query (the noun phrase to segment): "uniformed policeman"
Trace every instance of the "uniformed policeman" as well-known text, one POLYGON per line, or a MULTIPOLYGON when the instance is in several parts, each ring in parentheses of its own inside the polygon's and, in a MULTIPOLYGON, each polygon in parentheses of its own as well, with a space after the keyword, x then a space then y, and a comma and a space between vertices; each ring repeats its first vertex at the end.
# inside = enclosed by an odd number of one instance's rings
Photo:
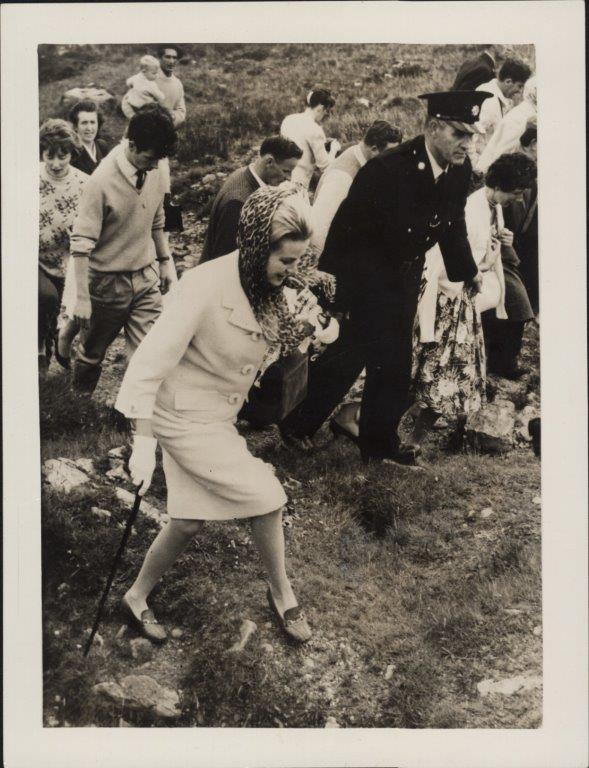
POLYGON ((482 282, 467 239, 464 211, 471 173, 468 153, 483 100, 491 94, 479 91, 422 94, 428 105, 425 133, 382 154, 361 168, 332 222, 319 267, 334 274, 337 280, 336 309, 347 314, 341 325, 339 338, 310 367, 307 399, 280 424, 283 437, 308 441, 340 403, 365 366, 366 376, 359 423, 359 446, 363 460, 390 460, 405 464, 415 464, 416 451, 400 444, 397 428, 407 406, 411 375, 413 326, 425 254, 436 242, 440 246, 449 280, 471 282, 479 288, 482 282))

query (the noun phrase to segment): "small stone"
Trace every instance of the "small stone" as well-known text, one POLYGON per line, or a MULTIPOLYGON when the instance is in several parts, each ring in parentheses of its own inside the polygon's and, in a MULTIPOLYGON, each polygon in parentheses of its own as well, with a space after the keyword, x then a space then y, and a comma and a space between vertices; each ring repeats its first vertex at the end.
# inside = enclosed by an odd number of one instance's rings
POLYGON ((340 728, 340 726, 336 719, 332 716, 331 716, 327 718, 324 728, 340 728))
POLYGON ((314 669, 315 667, 315 662, 310 657, 306 657, 303 662, 303 664, 304 668, 309 669, 314 669))
POLYGON ((268 643, 262 643, 260 647, 263 652, 271 656, 274 652, 274 648, 272 644, 268 643))
POLYGON ((540 625, 536 625, 533 630, 533 634, 536 636, 541 636, 542 634, 542 628, 540 625))
POLYGON ((183 635, 183 630, 179 628, 173 628, 170 634, 172 638, 177 639, 181 638, 183 635))
POLYGON ((542 683, 542 678, 538 676, 528 676, 520 675, 515 677, 497 681, 490 679, 483 680, 477 684, 477 689, 482 698, 492 694, 497 694, 509 696, 522 691, 532 690, 541 687, 542 683))
POLYGON ((522 610, 514 608, 508 608, 503 610, 506 614, 515 616, 520 615, 524 613, 522 610))
POLYGON ((106 472, 106 477, 113 480, 117 480, 130 481, 130 476, 125 470, 122 464, 106 472))
POLYGON ((156 715, 166 718, 177 718, 181 713, 179 709, 179 698, 177 692, 162 686, 154 679, 145 675, 131 675, 121 679, 121 685, 116 687, 122 690, 125 705, 131 709, 147 711, 153 711, 156 715))
POLYGON ((360 87, 362 86, 362 82, 360 81, 355 81, 354 84, 355 87, 360 87))
MULTIPOLYGON (((153 520, 161 527, 167 522, 167 516, 152 505, 150 504, 143 497, 141 504, 141 515, 149 518, 153 520)), ((117 487, 115 490, 116 497, 127 506, 132 507, 135 499, 135 495, 123 488, 117 487)))
POLYGON ((386 669, 384 676, 385 680, 389 680, 392 679, 395 669, 395 665, 393 664, 389 664, 386 669))
POLYGON ((370 106, 370 103, 368 99, 364 98, 357 98, 355 102, 367 108, 371 107, 370 106))
POLYGON ((515 407, 511 401, 496 399, 493 403, 488 403, 475 413, 468 417, 466 425, 466 435, 471 446, 478 450, 488 453, 500 453, 510 450, 513 446, 513 434, 515 421, 514 417, 515 407))
POLYGON ((245 619, 240 626, 240 639, 228 649, 228 652, 241 652, 245 647, 251 636, 257 629, 257 625, 252 621, 248 619, 245 619))
POLYGON ((384 78, 387 79, 393 79, 393 75, 390 73, 386 72, 385 74, 384 72, 384 78))
POLYGON ((108 451, 108 455, 109 459, 117 459, 124 460, 127 456, 128 450, 126 446, 122 446, 113 448, 108 451))
POLYGON ((153 658, 154 650, 152 643, 146 638, 133 638, 130 642, 132 657, 141 662, 145 662, 150 660, 153 658))
POLYGON ((473 522, 475 521, 477 516, 476 511, 471 509, 465 513, 464 518, 467 522, 473 522))
POLYGON ((59 597, 62 597, 68 593, 69 589, 70 589, 68 584, 64 582, 59 585, 57 589, 57 593, 59 597))
POLYGON ((87 474, 79 469, 73 460, 65 458, 49 459, 43 465, 42 472, 45 482, 55 489, 68 493, 75 488, 88 483, 90 479, 87 474))
POLYGON ((55 727, 59 725, 59 720, 52 714, 50 714, 47 719, 47 725, 50 727, 55 727))
POLYGON ((533 499, 533 504, 540 506, 542 502, 541 501, 541 497, 539 496, 535 496, 533 499))
POLYGON ((482 519, 487 519, 492 516, 494 515, 494 511, 491 507, 487 507, 482 510, 480 514, 482 519))
POLYGON ((204 184, 208 184, 212 183, 216 181, 216 175, 213 173, 209 173, 211 174, 206 174, 202 179, 202 183, 204 184))
POLYGON ((98 507, 93 506, 91 509, 92 514, 104 521, 106 521, 110 519, 112 515, 110 511, 102 509, 98 507))
POLYGON ((54 700, 57 702, 61 702, 61 697, 58 693, 56 696, 55 694, 54 700))

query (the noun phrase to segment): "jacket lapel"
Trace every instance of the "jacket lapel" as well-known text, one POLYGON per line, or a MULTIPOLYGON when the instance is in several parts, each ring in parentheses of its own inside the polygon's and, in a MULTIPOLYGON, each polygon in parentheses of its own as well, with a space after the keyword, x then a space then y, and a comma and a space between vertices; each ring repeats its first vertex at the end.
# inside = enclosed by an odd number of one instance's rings
POLYGON ((230 311, 228 321, 232 324, 247 331, 261 333, 262 330, 254 315, 253 310, 241 285, 239 276, 237 252, 232 257, 231 270, 224 284, 222 299, 222 303, 224 308, 230 311))

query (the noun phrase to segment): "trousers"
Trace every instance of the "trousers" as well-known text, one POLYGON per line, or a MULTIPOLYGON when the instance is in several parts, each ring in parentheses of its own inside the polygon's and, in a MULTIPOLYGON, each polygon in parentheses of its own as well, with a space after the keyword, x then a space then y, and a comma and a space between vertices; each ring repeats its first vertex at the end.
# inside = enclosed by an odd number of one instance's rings
POLYGON ((56 329, 64 286, 65 278, 46 273, 43 269, 39 268, 38 286, 39 290, 38 299, 38 337, 39 349, 44 344, 46 346, 51 344, 51 340, 56 329))
POLYGON ((485 346, 488 372, 499 375, 508 374, 516 369, 518 358, 522 347, 525 321, 514 321, 497 318, 493 310, 489 310, 481 315, 485 341, 485 346))
POLYGON ((79 346, 74 366, 73 384, 76 389, 90 393, 94 391, 100 377, 101 365, 108 348, 123 328, 125 336, 127 355, 129 358, 162 311, 162 297, 159 285, 159 271, 155 263, 136 271, 124 272, 103 272, 89 269, 89 284, 92 312, 87 333, 83 341, 79 346))
POLYGON ((282 430, 300 438, 312 436, 343 399, 364 368, 366 375, 360 414, 359 431, 360 452, 364 459, 384 457, 398 450, 400 441, 397 430, 401 419, 409 404, 412 360, 412 335, 423 265, 423 257, 414 260, 397 274, 392 282, 379 280, 377 275, 358 285, 355 298, 346 319, 340 322, 340 337, 310 364, 307 397, 281 424, 282 430))

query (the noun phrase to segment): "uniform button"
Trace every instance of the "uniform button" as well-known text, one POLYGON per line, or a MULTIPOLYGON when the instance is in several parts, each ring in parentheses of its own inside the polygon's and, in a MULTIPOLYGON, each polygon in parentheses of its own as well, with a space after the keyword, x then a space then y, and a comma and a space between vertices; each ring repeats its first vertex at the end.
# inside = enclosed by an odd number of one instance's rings
POLYGON ((254 369, 254 365, 252 364, 247 364, 241 369, 241 373, 246 376, 251 374, 252 373, 254 369))
POLYGON ((410 228, 407 229, 408 233, 411 233, 412 231, 412 229, 410 228))
POLYGON ((228 398, 228 402, 232 405, 236 404, 241 400, 241 396, 237 393, 232 393, 228 398))

